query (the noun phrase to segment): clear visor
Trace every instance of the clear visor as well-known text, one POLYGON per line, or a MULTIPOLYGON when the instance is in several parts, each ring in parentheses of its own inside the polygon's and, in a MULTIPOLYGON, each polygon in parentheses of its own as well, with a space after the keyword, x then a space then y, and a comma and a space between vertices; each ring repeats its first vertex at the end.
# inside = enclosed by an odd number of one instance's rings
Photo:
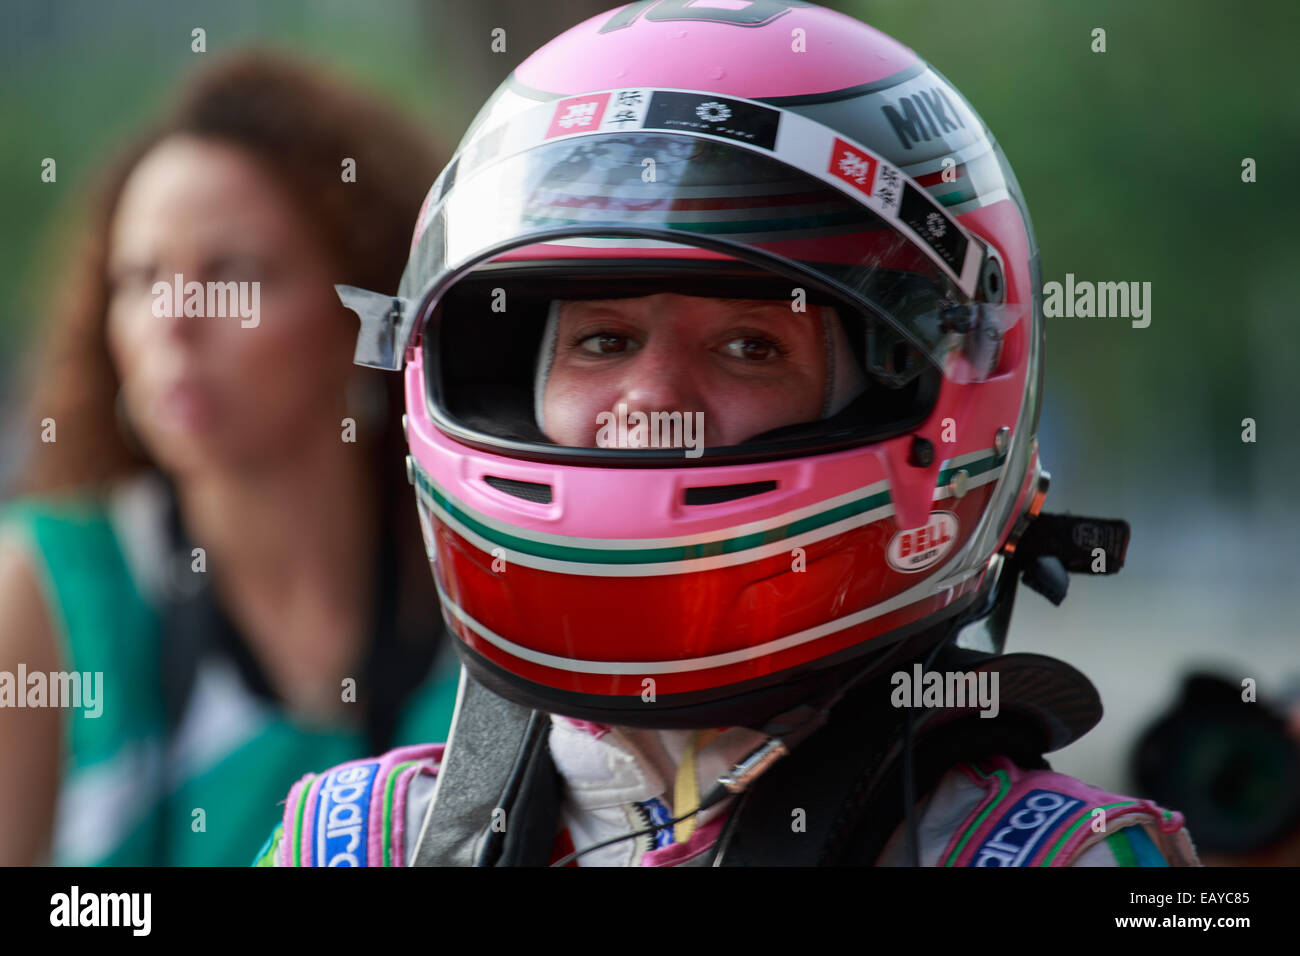
POLYGON ((935 395, 934 377, 977 383, 996 371, 1003 337, 1026 309, 1000 304, 1001 272, 996 260, 986 256, 978 300, 962 291, 940 253, 964 262, 971 240, 946 217, 931 224, 940 238, 924 245, 839 188, 754 150, 684 134, 635 132, 566 137, 493 162, 464 179, 451 167, 412 263, 414 274, 443 277, 426 295, 426 366, 431 410, 449 423, 497 440, 604 448, 595 419, 581 428, 555 425, 564 415, 548 413, 549 400, 597 392, 622 449, 641 447, 632 413, 658 411, 703 425, 713 449, 778 438, 805 454, 810 431, 792 434, 791 425, 817 425, 819 439, 868 440, 909 425, 935 395), (719 407, 744 408, 750 398, 784 390, 790 397, 786 413, 736 429, 719 407), (874 409, 863 415, 863 393, 875 393, 874 409), (713 410, 713 426, 689 415, 713 410), (640 386, 633 365, 638 365, 652 385, 640 386), (666 359, 669 338, 679 360, 666 359))

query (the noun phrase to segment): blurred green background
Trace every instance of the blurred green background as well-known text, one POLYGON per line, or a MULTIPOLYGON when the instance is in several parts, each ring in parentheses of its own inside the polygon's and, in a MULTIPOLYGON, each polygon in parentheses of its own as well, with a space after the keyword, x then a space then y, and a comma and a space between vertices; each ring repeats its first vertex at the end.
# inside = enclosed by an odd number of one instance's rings
MULTIPOLYGON (((1059 766, 1113 787, 1121 781, 1119 759, 1136 726, 1166 703, 1185 664, 1209 660, 1233 678, 1256 676, 1263 697, 1300 669, 1300 632, 1291 598, 1300 590, 1299 513, 1289 483, 1300 467, 1297 311, 1288 288, 1300 262, 1295 179, 1300 158, 1300 17, 1290 1, 1252 3, 1249 11, 1209 0, 1166 2, 1023 0, 865 0, 826 4, 867 21, 911 46, 962 90, 1001 142, 1027 197, 1043 256, 1044 280, 1150 281, 1153 321, 1143 330, 1122 319, 1049 320, 1047 388, 1039 441, 1054 482, 1047 509, 1126 517, 1135 529, 1127 569, 1116 578, 1078 580, 1059 610, 1023 588, 1010 648, 1057 654, 1083 669, 1101 688, 1109 713, 1100 730, 1065 752, 1059 766), (1242 183, 1242 159, 1256 159, 1258 182, 1242 183), (1107 52, 1092 53, 1092 29, 1106 29, 1107 52), (1240 441, 1245 417, 1257 421, 1257 443, 1240 441)), ((615 4, 574 0, 389 0, 381 4, 312 0, 193 2, 182 7, 167 0, 7 0, 0 46, 3 224, 0 230, 0 483, 12 472, 18 435, 40 426, 22 417, 23 362, 41 327, 85 184, 125 136, 156 110, 200 59, 250 45, 281 47, 321 61, 401 105, 451 148, 494 85, 548 37, 615 4), (40 181, 42 158, 58 160, 58 183, 40 181), (190 52, 192 28, 206 29, 207 54, 190 52), (494 26, 507 30, 507 52, 489 50, 494 26)))

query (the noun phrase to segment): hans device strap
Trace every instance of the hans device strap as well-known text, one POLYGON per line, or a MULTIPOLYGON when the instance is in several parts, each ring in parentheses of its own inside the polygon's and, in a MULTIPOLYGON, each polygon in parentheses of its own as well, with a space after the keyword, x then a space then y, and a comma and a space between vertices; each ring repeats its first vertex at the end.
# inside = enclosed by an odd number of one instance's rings
MULTIPOLYGON (((456 710, 434 793, 421 828, 413 866, 460 866, 493 865, 510 846, 511 827, 518 824, 523 833, 532 833, 533 827, 523 828, 524 820, 511 821, 517 796, 525 782, 533 782, 544 767, 535 767, 531 759, 539 749, 544 751, 549 722, 544 716, 500 698, 472 679, 462 667, 456 710)), ((553 828, 546 839, 553 839, 553 828)))

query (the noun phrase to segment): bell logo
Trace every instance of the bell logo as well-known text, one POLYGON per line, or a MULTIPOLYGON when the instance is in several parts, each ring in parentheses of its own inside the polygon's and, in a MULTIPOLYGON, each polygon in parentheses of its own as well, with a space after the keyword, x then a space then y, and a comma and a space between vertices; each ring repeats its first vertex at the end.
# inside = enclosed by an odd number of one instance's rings
POLYGON ((951 511, 932 512, 928 522, 923 527, 897 532, 887 546, 887 560, 891 567, 905 573, 917 572, 933 566, 952 550, 958 534, 958 519, 951 511))

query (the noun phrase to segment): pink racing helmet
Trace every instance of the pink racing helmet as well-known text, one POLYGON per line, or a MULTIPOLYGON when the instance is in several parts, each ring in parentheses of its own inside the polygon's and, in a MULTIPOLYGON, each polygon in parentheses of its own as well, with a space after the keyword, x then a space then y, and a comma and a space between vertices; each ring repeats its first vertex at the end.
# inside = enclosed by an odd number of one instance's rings
MULTIPOLYGON (((806 3, 756 0, 733 9, 665 0, 631 4, 583 22, 537 51, 492 95, 426 199, 397 297, 341 287, 341 298, 363 318, 357 362, 405 372, 410 474, 446 620, 470 674, 504 698, 549 712, 634 727, 757 727, 865 668, 913 658, 960 627, 988 618, 1023 520, 1040 508, 1047 481, 1036 456, 1043 345, 1038 254, 1022 195, 999 146, 960 93, 907 47, 855 19, 806 3), (719 447, 684 448, 681 441, 562 444, 549 438, 542 406, 560 302, 638 298, 661 294, 789 303, 793 320, 815 324, 828 349, 826 395, 820 415, 719 447)), ((660 409, 661 434, 676 436, 691 410, 660 409)))

